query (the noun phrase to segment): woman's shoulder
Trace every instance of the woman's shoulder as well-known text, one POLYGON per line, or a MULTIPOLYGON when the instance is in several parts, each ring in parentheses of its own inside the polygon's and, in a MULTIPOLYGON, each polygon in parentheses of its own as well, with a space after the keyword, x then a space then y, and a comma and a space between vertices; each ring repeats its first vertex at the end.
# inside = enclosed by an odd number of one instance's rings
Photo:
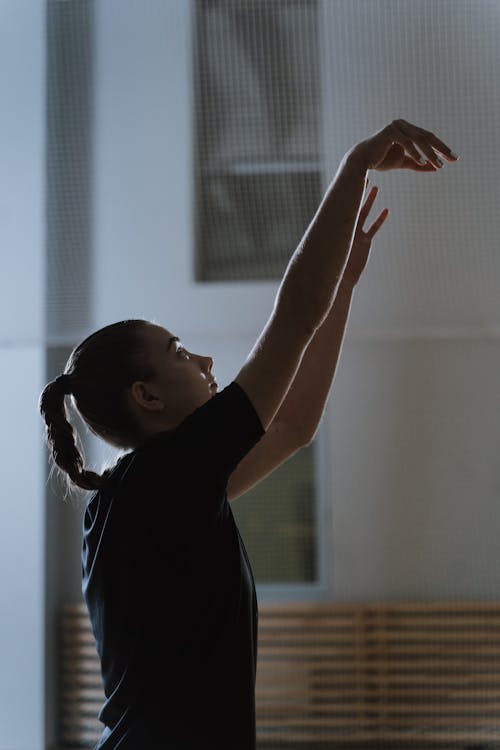
POLYGON ((209 428, 216 431, 232 426, 242 426, 248 421, 261 423, 248 396, 240 384, 233 380, 220 391, 215 394, 206 402, 185 418, 176 429, 182 431, 197 429, 204 424, 209 428))

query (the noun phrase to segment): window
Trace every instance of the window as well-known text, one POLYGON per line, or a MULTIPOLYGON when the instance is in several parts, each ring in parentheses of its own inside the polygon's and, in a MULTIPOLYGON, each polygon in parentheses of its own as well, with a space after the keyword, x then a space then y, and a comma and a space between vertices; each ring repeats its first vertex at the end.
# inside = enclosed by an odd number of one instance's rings
POLYGON ((303 449, 262 482, 233 503, 234 514, 244 537, 246 549, 251 559, 255 580, 262 584, 298 584, 313 583, 317 577, 315 531, 315 502, 316 490, 314 445, 303 449))
POLYGON ((312 217, 321 197, 322 187, 318 36, 317 2, 309 0, 199 0, 195 5, 195 129, 197 178, 196 231, 197 278, 201 281, 267 279, 280 278, 287 261, 312 217))

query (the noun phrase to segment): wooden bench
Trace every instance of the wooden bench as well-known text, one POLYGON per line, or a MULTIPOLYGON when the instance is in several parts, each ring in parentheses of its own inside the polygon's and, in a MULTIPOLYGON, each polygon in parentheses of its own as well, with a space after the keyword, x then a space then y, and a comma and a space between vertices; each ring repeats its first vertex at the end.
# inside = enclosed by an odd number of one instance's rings
MULTIPOLYGON (((500 602, 459 603, 347 603, 259 605, 259 648, 256 696, 259 746, 302 748, 385 747, 500 748, 500 602)), ((92 747, 102 729, 96 717, 103 699, 98 662, 84 605, 69 605, 61 612, 61 742, 68 747, 92 747)))

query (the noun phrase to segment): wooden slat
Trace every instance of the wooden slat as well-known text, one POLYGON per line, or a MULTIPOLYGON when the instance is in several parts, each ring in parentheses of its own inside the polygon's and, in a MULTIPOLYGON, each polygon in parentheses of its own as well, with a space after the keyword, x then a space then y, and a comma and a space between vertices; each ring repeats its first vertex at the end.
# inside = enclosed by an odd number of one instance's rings
MULTIPOLYGON (((492 702, 498 701, 498 697, 485 692, 484 699, 482 691, 472 699, 461 696, 455 697, 453 690, 448 690, 441 694, 434 690, 429 691, 429 697, 427 697, 426 689, 423 685, 422 688, 412 693, 402 693, 394 689, 384 692, 377 687, 371 691, 363 687, 351 688, 338 688, 329 692, 329 699, 338 703, 352 702, 361 696, 367 704, 374 701, 378 696, 384 696, 386 700, 395 704, 412 700, 415 705, 432 699, 438 700, 443 711, 445 703, 449 701, 454 703, 467 702, 474 705, 478 709, 492 702)), ((283 693, 283 688, 276 684, 269 688, 264 689, 260 685, 256 695, 257 702, 264 706, 269 706, 272 697, 276 696, 279 701, 287 701, 287 693, 283 693)), ((304 687, 304 682, 295 682, 297 690, 304 690, 309 699, 321 700, 321 693, 319 698, 304 687)), ((294 696, 293 689, 289 693, 291 705, 294 696)))
MULTIPOLYGON (((340 603, 265 605, 260 607, 258 664, 256 693, 258 736, 261 741, 298 743, 315 742, 341 742, 369 746, 376 743, 403 742, 479 743, 500 742, 500 602, 438 603, 344 604, 340 603)), ((96 717, 103 700, 99 663, 84 604, 64 606, 60 619, 61 731, 64 744, 96 742, 102 728, 96 717)))

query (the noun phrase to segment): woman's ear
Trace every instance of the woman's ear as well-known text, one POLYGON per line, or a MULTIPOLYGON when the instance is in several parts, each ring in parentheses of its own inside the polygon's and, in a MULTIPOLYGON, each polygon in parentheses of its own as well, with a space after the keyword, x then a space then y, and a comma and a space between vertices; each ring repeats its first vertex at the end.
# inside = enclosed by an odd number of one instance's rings
POLYGON ((134 403, 141 408, 147 411, 152 411, 156 412, 163 411, 164 407, 164 403, 160 397, 157 394, 153 386, 151 386, 143 381, 135 381, 130 388, 130 394, 134 403))

